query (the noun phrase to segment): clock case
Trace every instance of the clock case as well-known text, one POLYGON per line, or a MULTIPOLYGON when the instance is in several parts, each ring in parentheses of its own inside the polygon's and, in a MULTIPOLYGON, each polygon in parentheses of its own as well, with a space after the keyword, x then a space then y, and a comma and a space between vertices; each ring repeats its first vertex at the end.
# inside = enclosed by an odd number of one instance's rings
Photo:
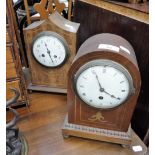
POLYGON ((139 69, 137 63, 136 57, 133 49, 129 42, 123 38, 117 35, 105 33, 103 34, 99 34, 92 37, 86 40, 82 45, 79 50, 69 71, 68 78, 68 90, 67 97, 68 111, 68 115, 66 116, 62 130, 64 137, 70 135, 87 138, 104 141, 112 142, 121 144, 130 145, 131 141, 131 130, 130 123, 132 116, 133 112, 135 108, 140 90, 141 84, 141 79, 139 69), (124 103, 117 107, 110 109, 100 109, 94 108, 88 105, 81 100, 76 93, 74 87, 74 82, 75 76, 78 70, 84 65, 89 62, 95 60, 99 60, 97 59, 102 59, 111 60, 120 64, 126 68, 130 74, 133 80, 134 91, 124 103), (97 48, 102 44, 106 44, 108 48, 102 49, 97 48), (111 48, 109 48, 111 45, 119 48, 119 51, 115 51, 111 48), (121 49, 120 47, 125 47, 121 49))
POLYGON ((67 93, 67 74, 73 60, 75 56, 77 49, 77 38, 78 30, 80 25, 79 23, 75 23, 68 20, 63 17, 57 12, 55 12, 48 17, 48 19, 43 20, 34 22, 24 29, 24 36, 27 55, 29 66, 30 81, 28 85, 28 89, 30 90, 43 91, 50 92, 63 93, 67 93), (57 34, 62 37, 65 41, 69 49, 68 56, 64 64, 54 68, 45 67, 36 61, 32 53, 32 47, 34 39, 41 33, 45 33, 50 31, 57 34))

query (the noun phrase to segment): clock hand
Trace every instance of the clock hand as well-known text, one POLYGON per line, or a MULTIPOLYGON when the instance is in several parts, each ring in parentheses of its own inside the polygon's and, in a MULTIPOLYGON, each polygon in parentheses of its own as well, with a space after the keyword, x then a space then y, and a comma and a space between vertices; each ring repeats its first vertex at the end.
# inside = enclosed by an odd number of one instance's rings
POLYGON ((106 90, 102 87, 100 82, 99 81, 98 75, 97 75, 95 71, 92 71, 93 74, 95 74, 95 76, 99 85, 100 89, 99 88, 100 92, 103 92, 109 95, 113 98, 120 100, 120 98, 118 98, 113 95, 112 95, 105 91, 106 90))
POLYGON ((50 54, 50 51, 48 49, 47 53, 48 53, 50 58, 53 63, 54 63, 54 62, 50 54))
POLYGON ((113 95, 110 94, 104 90, 104 89, 103 87, 103 92, 109 95, 113 98, 120 100, 119 96, 118 98, 113 95))
POLYGON ((93 75, 94 73, 97 80, 98 84, 100 88, 100 90, 99 88, 100 92, 104 92, 104 88, 102 88, 101 83, 100 84, 99 79, 95 71, 92 71, 93 75))
POLYGON ((48 49, 48 48, 46 43, 44 41, 45 46, 47 50, 47 52, 52 62, 53 64, 54 62, 52 58, 50 53, 52 52, 48 49))

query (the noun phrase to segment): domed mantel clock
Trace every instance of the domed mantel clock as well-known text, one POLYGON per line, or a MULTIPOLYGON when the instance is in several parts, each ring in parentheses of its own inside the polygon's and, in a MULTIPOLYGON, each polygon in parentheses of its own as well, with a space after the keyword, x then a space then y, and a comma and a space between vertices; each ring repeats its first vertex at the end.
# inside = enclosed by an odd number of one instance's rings
POLYGON ((66 93, 67 83, 67 73, 74 58, 76 53, 77 37, 78 30, 80 24, 72 22, 68 20, 67 20, 58 13, 56 12, 50 15, 47 19, 35 22, 30 25, 26 28, 24 30, 24 34, 27 53, 27 56, 29 64, 31 82, 28 87, 28 89, 32 90, 45 91, 51 92, 66 93))
POLYGON ((124 145, 130 145, 131 141, 131 130, 130 123, 134 109, 136 104, 140 89, 141 83, 140 73, 138 67, 135 54, 133 49, 129 42, 123 38, 119 36, 112 34, 105 33, 96 35, 88 39, 83 43, 78 52, 69 71, 68 78, 68 92, 67 96, 68 112, 62 130, 64 137, 66 137, 70 135, 104 141, 116 143, 124 145))

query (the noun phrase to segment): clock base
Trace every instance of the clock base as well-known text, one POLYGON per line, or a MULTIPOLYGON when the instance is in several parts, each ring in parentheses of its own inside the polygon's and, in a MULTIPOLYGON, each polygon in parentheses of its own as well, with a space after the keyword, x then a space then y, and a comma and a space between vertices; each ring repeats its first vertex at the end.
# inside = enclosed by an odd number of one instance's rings
POLYGON ((50 92, 59 93, 63 94, 67 94, 67 89, 61 88, 57 88, 41 85, 36 85, 32 83, 31 78, 30 72, 29 68, 23 68, 23 73, 26 80, 27 90, 28 88, 29 92, 33 91, 37 91, 50 92))
POLYGON ((65 119, 62 129, 62 133, 64 137, 65 138, 71 136, 73 136, 85 138, 96 140, 108 142, 120 144, 127 146, 130 146, 131 144, 131 128, 130 126, 127 132, 114 131, 105 129, 103 129, 90 127, 82 125, 72 124, 68 122, 68 116, 66 116, 65 119))
POLYGON ((58 93, 67 94, 67 89, 59 88, 55 88, 44 86, 40 86, 36 85, 38 86, 31 84, 33 83, 29 83, 29 84, 27 88, 27 89, 31 91, 35 90, 33 91, 38 91, 51 92, 58 93))

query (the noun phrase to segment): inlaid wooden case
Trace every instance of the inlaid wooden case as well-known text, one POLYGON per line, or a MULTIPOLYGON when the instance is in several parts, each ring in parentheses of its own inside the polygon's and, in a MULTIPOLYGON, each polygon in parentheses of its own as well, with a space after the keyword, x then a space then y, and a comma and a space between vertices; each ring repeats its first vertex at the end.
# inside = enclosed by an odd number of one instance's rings
POLYGON ((80 24, 71 22, 62 17, 61 15, 56 12, 52 14, 51 14, 47 20, 38 21, 33 23, 26 28, 24 29, 25 45, 26 43, 27 54, 29 65, 31 79, 31 83, 29 84, 28 89, 42 91, 55 92, 62 93, 66 93, 67 81, 67 74, 71 64, 75 56, 77 48, 77 37, 78 29, 80 24), (67 57, 65 62, 60 66, 53 68, 46 67, 37 62, 34 57, 32 53, 32 45, 35 38, 35 37, 41 33, 45 33, 43 32, 50 32, 56 34, 62 38, 66 44, 69 50, 68 51, 67 57))
MULTIPOLYGON (((123 144, 130 144, 131 137, 130 132, 130 123, 134 109, 136 105, 141 86, 141 81, 140 74, 137 63, 136 57, 133 49, 129 42, 119 36, 106 33, 108 34, 100 34, 92 37, 85 41, 80 48, 69 71, 68 78, 68 92, 67 97, 68 111, 68 115, 66 118, 63 128, 63 135, 72 135, 77 136, 99 140, 106 141, 123 144), (126 68, 130 74, 133 80, 133 86, 134 88, 132 92, 129 96, 123 103, 118 106, 109 109, 95 108, 85 103, 77 94, 75 90, 75 79, 76 75, 80 68, 89 62, 93 61, 95 60, 99 60, 101 61, 108 60, 119 63, 126 68), (114 138, 108 139, 109 135, 114 138), (115 139, 117 136, 118 140, 115 139)), ((90 90, 93 91, 98 91, 96 90, 90 90)))
POLYGON ((74 11, 74 21, 81 23, 79 34, 79 46, 81 46, 85 40, 92 36, 96 34, 103 33, 110 33, 115 34, 121 36, 127 40, 133 47, 135 52, 139 68, 141 75, 141 80, 142 82, 140 94, 138 98, 137 104, 132 119, 132 127, 137 134, 143 139, 148 130, 149 124, 148 117, 149 119, 149 60, 149 7, 148 2, 139 4, 135 4, 123 3, 117 1, 85 0, 79 0, 75 2, 74 11))

